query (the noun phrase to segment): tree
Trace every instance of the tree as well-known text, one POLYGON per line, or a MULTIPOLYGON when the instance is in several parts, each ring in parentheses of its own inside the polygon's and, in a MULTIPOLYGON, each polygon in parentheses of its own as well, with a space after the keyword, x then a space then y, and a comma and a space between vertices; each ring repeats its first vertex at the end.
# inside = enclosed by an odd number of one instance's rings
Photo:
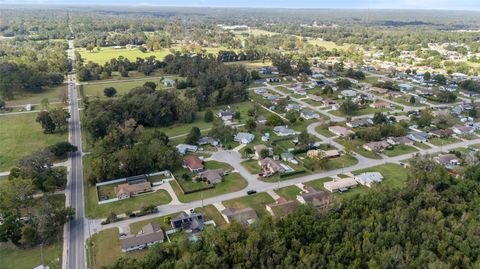
POLYGON ((380 124, 386 123, 387 119, 387 118, 383 113, 379 112, 375 112, 375 113, 373 117, 373 121, 375 125, 380 124))
POLYGON ((250 158, 250 156, 254 154, 254 150, 252 148, 248 147, 246 147, 244 151, 245 155, 249 158, 250 158))
POLYGON ((151 81, 148 81, 144 83, 143 86, 144 87, 151 88, 149 89, 155 90, 157 86, 157 84, 156 83, 151 81))
POLYGON ((39 239, 38 240, 38 235, 36 231, 33 227, 29 226, 28 226, 24 228, 22 234, 22 240, 24 243, 26 245, 31 247, 37 244, 39 239))
POLYGON ((269 114, 269 116, 267 118, 266 124, 270 126, 278 126, 283 124, 283 121, 280 116, 277 115, 272 113, 273 114, 269 114))
POLYGON ((49 106, 49 102, 48 98, 43 98, 41 101, 41 105, 44 110, 47 110, 49 106))
POLYGON ((413 105, 416 103, 416 99, 415 96, 412 95, 410 98, 409 102, 413 105))
POLYGON ((77 151, 78 149, 77 147, 73 145, 68 142, 59 142, 55 144, 50 146, 48 149, 52 152, 55 157, 65 157, 67 153, 77 151))
POLYGON ((432 123, 433 117, 431 110, 427 109, 422 109, 424 110, 421 110, 420 114, 415 120, 415 121, 419 127, 424 127, 428 126, 432 123))
POLYGON ((93 51, 95 47, 93 44, 88 44, 86 48, 86 50, 90 52, 90 53, 93 52, 93 51))
POLYGON ((300 146, 308 148, 313 142, 313 140, 310 135, 306 130, 303 130, 298 136, 298 142, 300 146))
POLYGON ((339 79, 336 81, 336 85, 339 89, 340 90, 345 90, 351 87, 352 85, 351 81, 347 79, 339 79))
POLYGON ((194 126, 195 127, 192 127, 190 131, 185 140, 185 143, 188 144, 197 144, 199 139, 200 139, 201 135, 200 129, 199 128, 194 126))
POLYGON ((204 121, 207 122, 212 122, 214 118, 214 113, 213 115, 212 109, 211 111, 210 109, 206 111, 204 117, 204 121))
POLYGON ((248 132, 252 132, 256 130, 257 124, 254 118, 250 118, 246 121, 245 126, 248 132))
POLYGON ((70 114, 65 109, 59 108, 55 108, 57 109, 50 110, 49 113, 51 119, 55 126, 55 131, 62 130, 66 129, 66 128, 68 125, 68 119, 70 118, 70 114))
POLYGON ((300 116, 300 113, 298 111, 294 110, 290 110, 286 113, 285 117, 290 123, 294 124, 300 116))
POLYGON ((429 72, 425 72, 423 76, 423 80, 425 81, 429 81, 431 78, 431 73, 429 72))
POLYGON ((36 122, 40 123, 44 131, 44 133, 52 133, 54 132, 56 127, 55 124, 52 119, 49 112, 47 111, 40 111, 37 116, 36 121, 36 122))
POLYGON ((263 159, 268 157, 269 155, 270 157, 270 150, 266 148, 265 148, 261 150, 260 153, 260 158, 263 159))
POLYGON ((9 210, 2 213, 3 223, 0 227, 0 242, 7 242, 9 241, 16 245, 19 245, 20 240, 22 236, 22 230, 23 224, 20 218, 20 213, 16 210, 9 210))
POLYGON ((477 118, 477 111, 475 107, 473 107, 470 111, 469 109, 468 115, 469 113, 469 117, 476 118, 477 118))
POLYGON ((435 82, 440 85, 446 85, 447 81, 447 80, 445 76, 441 74, 437 74, 439 75, 435 75, 434 78, 435 82))
POLYGON ((107 97, 113 97, 117 94, 117 90, 113 87, 108 87, 104 89, 104 95, 107 97))
POLYGON ((340 105, 340 111, 347 115, 353 115, 359 108, 357 104, 352 101, 353 100, 348 99, 340 105))

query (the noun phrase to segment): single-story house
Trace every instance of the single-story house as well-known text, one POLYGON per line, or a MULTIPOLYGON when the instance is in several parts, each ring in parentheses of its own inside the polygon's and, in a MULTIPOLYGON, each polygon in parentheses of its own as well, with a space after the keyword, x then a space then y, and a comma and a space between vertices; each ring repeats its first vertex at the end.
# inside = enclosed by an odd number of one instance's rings
POLYGON ((382 174, 378 172, 366 172, 368 173, 363 173, 355 176, 354 179, 359 183, 368 187, 371 187, 373 183, 377 183, 381 182, 384 178, 382 174))
POLYGON ((341 155, 340 151, 339 151, 336 149, 333 149, 329 150, 324 150, 323 152, 324 156, 326 156, 328 158, 333 158, 340 157, 341 155))
POLYGON ((176 81, 172 79, 164 78, 163 81, 164 86, 168 87, 172 87, 176 86, 176 81))
POLYGON ((181 154, 184 155, 189 152, 195 152, 199 149, 198 148, 196 145, 182 144, 178 144, 176 147, 177 151, 181 154))
POLYGON ((442 138, 446 138, 451 137, 454 133, 454 131, 450 129, 439 129, 431 131, 428 133, 433 137, 442 138))
POLYGON ((410 84, 399 84, 400 90, 403 91, 412 91, 414 87, 410 84))
POLYGON ((259 166, 262 167, 263 170, 268 173, 274 174, 278 172, 285 172, 286 170, 280 163, 280 162, 273 159, 269 157, 263 159, 258 161, 259 166))
POLYGON ((222 169, 207 169, 207 170, 199 172, 196 178, 205 179, 210 183, 208 184, 216 184, 221 183, 225 174, 225 171, 222 169))
POLYGON ((292 110, 296 111, 300 111, 302 108, 302 106, 298 104, 287 104, 285 108, 285 109, 287 112, 292 110))
POLYGON ((353 178, 340 178, 342 179, 338 179, 330 181, 324 183, 324 188, 329 191, 332 192, 348 190, 350 188, 352 188, 358 185, 357 181, 353 178))
POLYGON ((345 137, 353 133, 352 131, 344 127, 340 126, 332 126, 328 127, 328 130, 334 134, 341 137, 345 137))
POLYGON ((380 94, 384 94, 388 93, 388 89, 376 87, 372 87, 368 89, 370 90, 368 91, 374 92, 380 94))
POLYGON ((390 144, 386 141, 374 141, 363 145, 363 148, 368 151, 377 152, 382 152, 390 146, 390 144))
POLYGON ((307 96, 308 98, 316 102, 322 102, 323 100, 324 99, 320 96, 311 94, 307 96))
POLYGON ((352 122, 347 122, 346 125, 351 128, 355 128, 366 127, 372 125, 373 125, 373 121, 370 119, 357 119, 359 120, 350 121, 352 122))
POLYGON ((355 97, 357 95, 357 91, 353 90, 343 90, 342 92, 341 90, 341 95, 345 97, 355 97))
POLYGON ((290 136, 295 135, 295 131, 292 129, 290 129, 285 126, 275 126, 273 130, 276 135, 281 136, 290 136))
POLYGON ((452 131, 457 134, 459 135, 470 134, 474 132, 474 128, 469 126, 456 125, 452 127, 452 131))
POLYGON ((255 138, 255 135, 248 133, 242 132, 238 132, 234 137, 234 141, 244 144, 248 144, 252 142, 255 138))
POLYGON ((216 147, 220 146, 220 141, 217 139, 210 137, 201 137, 198 141, 198 145, 202 146, 205 145, 211 145, 216 147))
POLYGON ((198 156, 193 155, 189 155, 189 156, 184 157, 182 161, 182 165, 184 168, 188 168, 191 172, 199 172, 203 170, 204 169, 203 162, 198 156))
POLYGON ((258 220, 257 212, 253 209, 248 207, 246 208, 237 209, 233 208, 227 208, 221 211, 222 215, 227 223, 232 223, 230 222, 235 221, 241 224, 245 225, 249 225, 258 220))
POLYGON ((274 217, 281 217, 289 214, 295 210, 298 206, 296 202, 293 200, 286 200, 285 198, 281 197, 274 202, 276 203, 268 204, 266 206, 266 210, 274 217))
POLYGON ((195 232, 202 231, 204 227, 204 225, 205 219, 203 214, 195 213, 188 214, 184 212, 181 212, 177 217, 173 218, 170 220, 170 224, 173 229, 181 229, 188 232, 195 232))
POLYGON ((302 194, 297 195, 296 198, 299 202, 303 204, 310 203, 317 207, 323 207, 327 205, 329 201, 329 196, 326 192, 320 191, 318 191, 311 187, 307 187, 306 191, 302 194))
POLYGON ((152 191, 152 188, 151 183, 145 180, 146 181, 140 182, 133 182, 129 183, 129 182, 121 184, 120 184, 114 188, 115 194, 116 192, 116 196, 119 200, 126 199, 127 199, 134 195, 147 192, 152 191))
POLYGON ((443 155, 440 155, 434 158, 435 161, 440 164, 450 169, 457 165, 458 165, 462 162, 453 154, 447 154, 443 155))
POLYGON ((230 121, 232 120, 235 113, 230 111, 226 111, 220 110, 217 115, 220 118, 224 121, 230 121))
POLYGON ((280 156, 283 161, 288 162, 295 164, 298 164, 298 162, 295 158, 295 157, 292 153, 288 152, 284 152, 283 154, 282 152, 280 156))
POLYGON ((409 139, 405 136, 401 136, 403 137, 391 137, 387 138, 386 142, 393 146, 398 145, 413 145, 413 141, 409 139))
POLYGON ((256 122, 259 124, 264 124, 262 125, 266 124, 267 120, 267 118, 265 116, 261 115, 256 118, 256 122))
POLYGON ((388 102, 384 101, 376 101, 378 102, 371 103, 370 106, 372 108, 378 109, 383 108, 390 108, 391 106, 392 105, 388 102))
POLYGON ((256 94, 263 95, 268 93, 268 90, 265 88, 256 88, 258 89, 254 89, 254 91, 256 94))
POLYGON ((419 132, 413 131, 414 132, 410 132, 407 136, 409 139, 415 142, 421 142, 419 143, 427 142, 429 138, 429 136, 428 134, 423 132, 419 132))
POLYGON ((320 117, 320 115, 319 114, 314 112, 310 110, 303 110, 301 113, 301 117, 305 119, 306 120, 315 119, 319 119, 320 117))
POLYGON ((164 241, 165 237, 163 230, 159 227, 161 225, 149 223, 142 228, 136 235, 132 235, 120 238, 120 243, 122 252, 127 252, 135 250, 141 250, 150 246, 157 243, 161 243, 164 241))

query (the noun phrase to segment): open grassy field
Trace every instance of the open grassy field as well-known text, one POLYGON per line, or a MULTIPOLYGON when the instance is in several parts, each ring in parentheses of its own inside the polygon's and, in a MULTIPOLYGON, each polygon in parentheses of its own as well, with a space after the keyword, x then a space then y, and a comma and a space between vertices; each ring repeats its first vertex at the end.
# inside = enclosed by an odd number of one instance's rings
POLYGON ((441 146, 449 144, 461 142, 459 141, 462 141, 458 139, 453 137, 448 137, 450 138, 430 138, 428 142, 432 144, 437 146, 441 146))
POLYGON ((67 94, 67 87, 66 83, 56 87, 46 88, 42 90, 37 92, 21 91, 15 91, 13 100, 7 100, 6 103, 7 106, 14 106, 30 104, 40 104, 43 99, 47 98, 50 103, 60 102, 64 94, 67 94))
POLYGON ((383 154, 389 157, 392 157, 405 154, 416 152, 418 150, 413 147, 405 145, 397 145, 392 148, 394 149, 388 149, 383 152, 383 154))
POLYGON ((304 183, 305 186, 312 187, 317 190, 320 191, 320 190, 324 190, 324 183, 332 180, 332 178, 330 177, 326 177, 322 178, 311 181, 304 183))
POLYGON ((89 263, 91 267, 97 269, 111 264, 119 258, 122 257, 143 258, 147 253, 147 250, 139 251, 135 251, 127 253, 123 253, 121 250, 119 238, 119 233, 118 228, 111 228, 97 233, 92 236, 88 243, 88 253, 89 263))
POLYGON ((240 174, 236 173, 231 173, 224 177, 221 183, 215 185, 215 188, 196 192, 184 195, 181 190, 176 181, 170 182, 179 200, 184 203, 203 199, 216 196, 227 193, 238 191, 243 189, 247 186, 247 182, 245 180, 240 174))
POLYGON ((313 45, 315 45, 326 48, 328 50, 336 49, 343 50, 344 50, 350 47, 351 46, 356 46, 352 44, 349 44, 337 45, 335 42, 322 40, 316 39, 311 39, 307 42, 313 45))
POLYGON ((225 207, 237 208, 245 208, 249 207, 254 209, 259 217, 260 218, 271 215, 266 211, 265 205, 275 202, 272 197, 266 193, 257 193, 257 194, 246 196, 231 200, 226 201, 222 202, 225 207))
POLYGON ((87 62, 91 61, 100 64, 105 64, 103 63, 108 62, 113 58, 117 58, 121 56, 130 60, 130 61, 134 61, 138 58, 147 58, 151 56, 155 56, 155 57, 160 60, 162 59, 171 52, 167 49, 163 49, 158 51, 142 53, 138 48, 128 49, 124 48, 120 49, 116 49, 109 47, 103 47, 100 51, 94 50, 93 52, 89 52, 84 48, 75 49, 81 54, 83 61, 87 62))
POLYGON ((41 264, 43 255, 44 265, 50 266, 50 268, 61 268, 62 260, 62 251, 63 243, 61 239, 60 241, 55 243, 51 245, 44 246, 42 250, 39 246, 31 248, 24 249, 20 249, 12 245, 4 243, 0 243, 0 268, 29 269, 33 268, 41 264))
MULTIPOLYGON (((117 96, 121 96, 124 95, 134 88, 142 86, 146 82, 155 82, 157 85, 157 89, 162 89, 166 87, 160 82, 161 76, 150 76, 148 77, 138 78, 127 80, 117 80, 97 82, 92 82, 81 86, 85 95, 91 97, 106 98, 104 94, 104 89, 110 87, 114 87, 117 91, 117 96)), ((169 76, 163 76, 166 78, 174 79, 177 77, 169 76)))
POLYGON ((27 113, 25 114, 21 114, 4 116, 0 116, 0 171, 6 171, 13 167, 19 159, 36 151, 61 141, 67 141, 67 132, 51 134, 44 134, 40 124, 35 121, 37 113, 27 113))
POLYGON ((321 126, 317 126, 315 129, 315 131, 322 135, 326 137, 332 137, 336 136, 335 134, 330 132, 327 127, 321 126))

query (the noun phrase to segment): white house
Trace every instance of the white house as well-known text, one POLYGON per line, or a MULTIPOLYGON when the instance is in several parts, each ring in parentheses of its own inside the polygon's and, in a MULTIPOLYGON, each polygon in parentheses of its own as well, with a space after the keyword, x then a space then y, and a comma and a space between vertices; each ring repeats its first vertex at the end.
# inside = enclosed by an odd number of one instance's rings
POLYGON ((248 133, 242 132, 238 132, 234 137, 234 141, 244 144, 248 144, 252 142, 255 138, 255 135, 248 133))
POLYGON ((368 173, 363 173, 355 176, 354 179, 359 183, 368 187, 371 187, 373 183, 377 183, 381 182, 384 178, 382 174, 378 172, 366 172, 368 173))

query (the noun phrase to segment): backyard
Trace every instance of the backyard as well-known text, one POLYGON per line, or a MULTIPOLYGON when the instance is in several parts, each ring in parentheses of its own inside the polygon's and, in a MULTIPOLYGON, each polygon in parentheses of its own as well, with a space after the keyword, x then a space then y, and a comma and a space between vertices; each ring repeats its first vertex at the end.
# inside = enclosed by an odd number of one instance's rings
POLYGON ((257 193, 257 194, 246 196, 231 200, 225 201, 223 203, 224 206, 228 208, 236 208, 236 209, 249 207, 254 209, 259 217, 260 218, 270 215, 266 210, 265 205, 275 202, 272 197, 266 193, 257 193))

